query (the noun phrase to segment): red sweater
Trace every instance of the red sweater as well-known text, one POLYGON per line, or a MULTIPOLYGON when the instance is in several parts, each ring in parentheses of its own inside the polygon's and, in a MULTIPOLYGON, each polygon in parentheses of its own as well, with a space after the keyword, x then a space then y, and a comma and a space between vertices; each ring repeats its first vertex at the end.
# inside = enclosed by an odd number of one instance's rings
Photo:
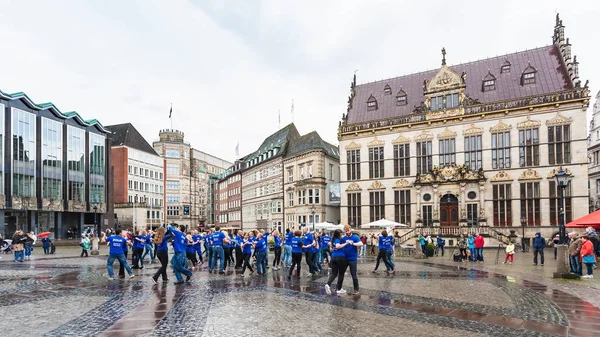
POLYGON ((475 248, 483 248, 484 246, 484 238, 480 235, 475 237, 474 242, 475 248))
POLYGON ((585 240, 583 243, 583 244, 580 251, 581 257, 588 255, 593 255, 593 245, 591 241, 589 240, 585 240))

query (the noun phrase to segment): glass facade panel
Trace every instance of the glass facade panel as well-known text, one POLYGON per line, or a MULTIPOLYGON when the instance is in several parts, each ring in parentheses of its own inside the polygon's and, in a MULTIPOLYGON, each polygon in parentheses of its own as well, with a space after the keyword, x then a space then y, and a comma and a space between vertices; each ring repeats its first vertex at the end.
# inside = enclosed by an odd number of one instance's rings
POLYGON ((67 138, 68 182, 68 200, 81 202, 85 201, 85 164, 86 160, 85 147, 85 130, 70 126, 68 126, 67 133, 67 138))
MULTIPOLYGON (((4 149, 4 127, 1 127, 0 130, 0 194, 6 194, 5 190, 4 189, 4 149)), ((0 104, 0 125, 4 126, 5 124, 5 106, 2 104, 0 104)))
POLYGON ((104 203, 105 201, 106 170, 105 145, 105 137, 94 133, 89 133, 89 146, 90 168, 90 197, 89 201, 92 203, 104 203))
POLYGON ((12 118, 13 128, 12 132, 13 142, 13 152, 12 156, 13 160, 13 166, 12 183, 13 187, 12 194, 16 196, 27 197, 36 197, 35 165, 36 155, 36 115, 12 107, 12 118))
POLYGON ((62 123, 42 117, 42 198, 58 199, 62 199, 62 123))

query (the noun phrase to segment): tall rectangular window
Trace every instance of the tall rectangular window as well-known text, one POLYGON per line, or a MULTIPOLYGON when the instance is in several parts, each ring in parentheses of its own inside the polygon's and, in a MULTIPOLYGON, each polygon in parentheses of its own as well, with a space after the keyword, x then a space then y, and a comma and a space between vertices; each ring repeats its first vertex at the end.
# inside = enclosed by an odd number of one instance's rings
POLYGON ((417 151, 416 158, 417 156, 417 174, 425 174, 432 170, 432 141, 425 141, 416 143, 417 151))
POLYGON ((361 193, 347 193, 348 207, 348 224, 355 228, 362 225, 361 206, 361 193))
POLYGON ((289 207, 293 207, 294 205, 294 197, 293 192, 289 192, 287 193, 288 201, 288 205, 289 207))
POLYGON ((456 164, 455 151, 455 139, 445 139, 439 141, 439 166, 443 166, 447 164, 456 164))
POLYGON ((360 169, 360 150, 356 150, 351 150, 347 151, 347 180, 361 180, 360 169))
POLYGON ((14 108, 12 108, 12 118, 13 128, 12 132, 13 142, 12 164, 13 166, 12 183, 13 187, 12 194, 16 196, 29 197, 36 197, 36 118, 35 114, 14 108))
POLYGON ((395 222, 411 226, 411 205, 410 190, 398 190, 394 192, 394 196, 395 222))
POLYGON ((400 145, 394 145, 393 151, 394 165, 394 177, 406 176, 410 176, 410 151, 409 144, 404 144, 400 145))
POLYGON ((58 200, 62 199, 62 144, 63 140, 62 133, 62 123, 52 120, 46 118, 42 118, 42 198, 56 199, 58 200))
POLYGON ((477 226, 478 224, 478 204, 472 203, 468 204, 467 205, 467 225, 470 227, 477 226))
POLYGON ((370 206, 369 204, 370 212, 370 223, 384 218, 385 216, 385 191, 378 191, 369 193, 370 201, 370 206))
POLYGON ((384 178, 384 158, 383 147, 375 147, 373 148, 369 148, 369 176, 371 179, 378 178, 384 178))
POLYGON ((492 197, 493 207, 493 222, 494 226, 512 226, 512 219, 511 215, 512 213, 511 204, 512 200, 511 193, 511 184, 493 184, 493 193, 492 197))
POLYGON ((476 171, 482 168, 482 135, 474 135, 472 136, 468 136, 464 138, 465 146, 465 165, 472 171, 476 171))
POLYGON ((431 205, 423 205, 422 208, 422 218, 423 224, 421 224, 425 227, 431 227, 433 224, 432 214, 432 210, 433 206, 431 205))
POLYGON ((101 135, 93 133, 89 133, 89 147, 90 169, 90 181, 89 190, 90 192, 89 201, 93 203, 105 203, 105 188, 106 184, 105 165, 106 165, 105 158, 105 137, 101 135))
POLYGON ((510 160, 510 132, 500 132, 496 133, 492 133, 492 142, 491 146, 492 158, 492 169, 501 169, 510 168, 511 165, 510 160))
MULTIPOLYGON (((559 205, 559 199, 560 193, 556 185, 556 181, 549 181, 549 198, 550 225, 559 225, 559 214, 560 210, 559 205)), ((572 196, 571 183, 564 190, 564 218, 565 224, 572 221, 572 196)))
POLYGON ((67 128, 67 136, 68 140, 67 144, 68 174, 68 200, 81 202, 85 201, 85 166, 86 162, 85 145, 85 130, 70 126, 69 126, 67 128))
POLYGON ((539 166, 539 128, 529 129, 519 130, 519 151, 520 167, 539 166))
POLYGON ((534 225, 538 226, 541 225, 540 206, 540 182, 530 182, 528 183, 520 183, 520 209, 521 217, 526 217, 528 225, 534 225))
POLYGON ((0 194, 6 194, 6 191, 4 189, 4 156, 5 152, 4 148, 5 126, 4 128, 5 122, 5 105, 0 104, 0 125, 3 125, 0 128, 0 194))
POLYGON ((569 163, 571 162, 570 149, 570 125, 561 125, 559 126, 554 126, 548 127, 548 157, 550 165, 555 165, 569 163))
POLYGON ((178 164, 171 163, 167 163, 167 167, 166 170, 167 175, 172 175, 179 176, 180 172, 180 168, 178 164))
POLYGON ((335 179, 334 166, 333 164, 329 164, 329 178, 330 180, 334 180, 335 179))

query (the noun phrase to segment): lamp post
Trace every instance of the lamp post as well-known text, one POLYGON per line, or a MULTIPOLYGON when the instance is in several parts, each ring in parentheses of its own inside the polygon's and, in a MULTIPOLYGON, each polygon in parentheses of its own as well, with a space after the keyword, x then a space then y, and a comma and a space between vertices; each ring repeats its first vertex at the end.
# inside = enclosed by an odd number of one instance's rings
POLYGON ((93 201, 92 206, 92 207, 94 211, 94 226, 95 234, 92 238, 92 249, 91 254, 94 255, 98 255, 99 253, 99 249, 98 238, 100 238, 100 229, 98 225, 97 216, 98 203, 93 201))
POLYGON ((312 222, 313 227, 312 229, 313 233, 315 230, 315 216, 316 210, 314 205, 311 206, 312 222))
POLYGON ((520 221, 521 221, 522 229, 521 247, 522 252, 525 252, 525 228, 527 220, 525 216, 521 216, 520 221))
POLYGON ((570 269, 568 264, 567 251, 567 242, 565 226, 564 211, 564 190, 568 185, 570 177, 561 167, 555 175, 556 185, 559 195, 558 201, 559 219, 559 245, 557 245, 557 263, 556 270, 553 276, 555 278, 575 278, 579 276, 570 273, 570 269))

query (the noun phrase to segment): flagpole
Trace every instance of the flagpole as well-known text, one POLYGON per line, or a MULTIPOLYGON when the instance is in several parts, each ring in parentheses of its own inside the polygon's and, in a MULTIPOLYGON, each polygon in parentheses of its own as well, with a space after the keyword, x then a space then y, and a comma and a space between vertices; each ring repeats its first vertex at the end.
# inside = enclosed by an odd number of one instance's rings
POLYGON ((171 125, 171 130, 173 130, 173 126, 172 111, 172 102, 171 105, 169 117, 171 125))

